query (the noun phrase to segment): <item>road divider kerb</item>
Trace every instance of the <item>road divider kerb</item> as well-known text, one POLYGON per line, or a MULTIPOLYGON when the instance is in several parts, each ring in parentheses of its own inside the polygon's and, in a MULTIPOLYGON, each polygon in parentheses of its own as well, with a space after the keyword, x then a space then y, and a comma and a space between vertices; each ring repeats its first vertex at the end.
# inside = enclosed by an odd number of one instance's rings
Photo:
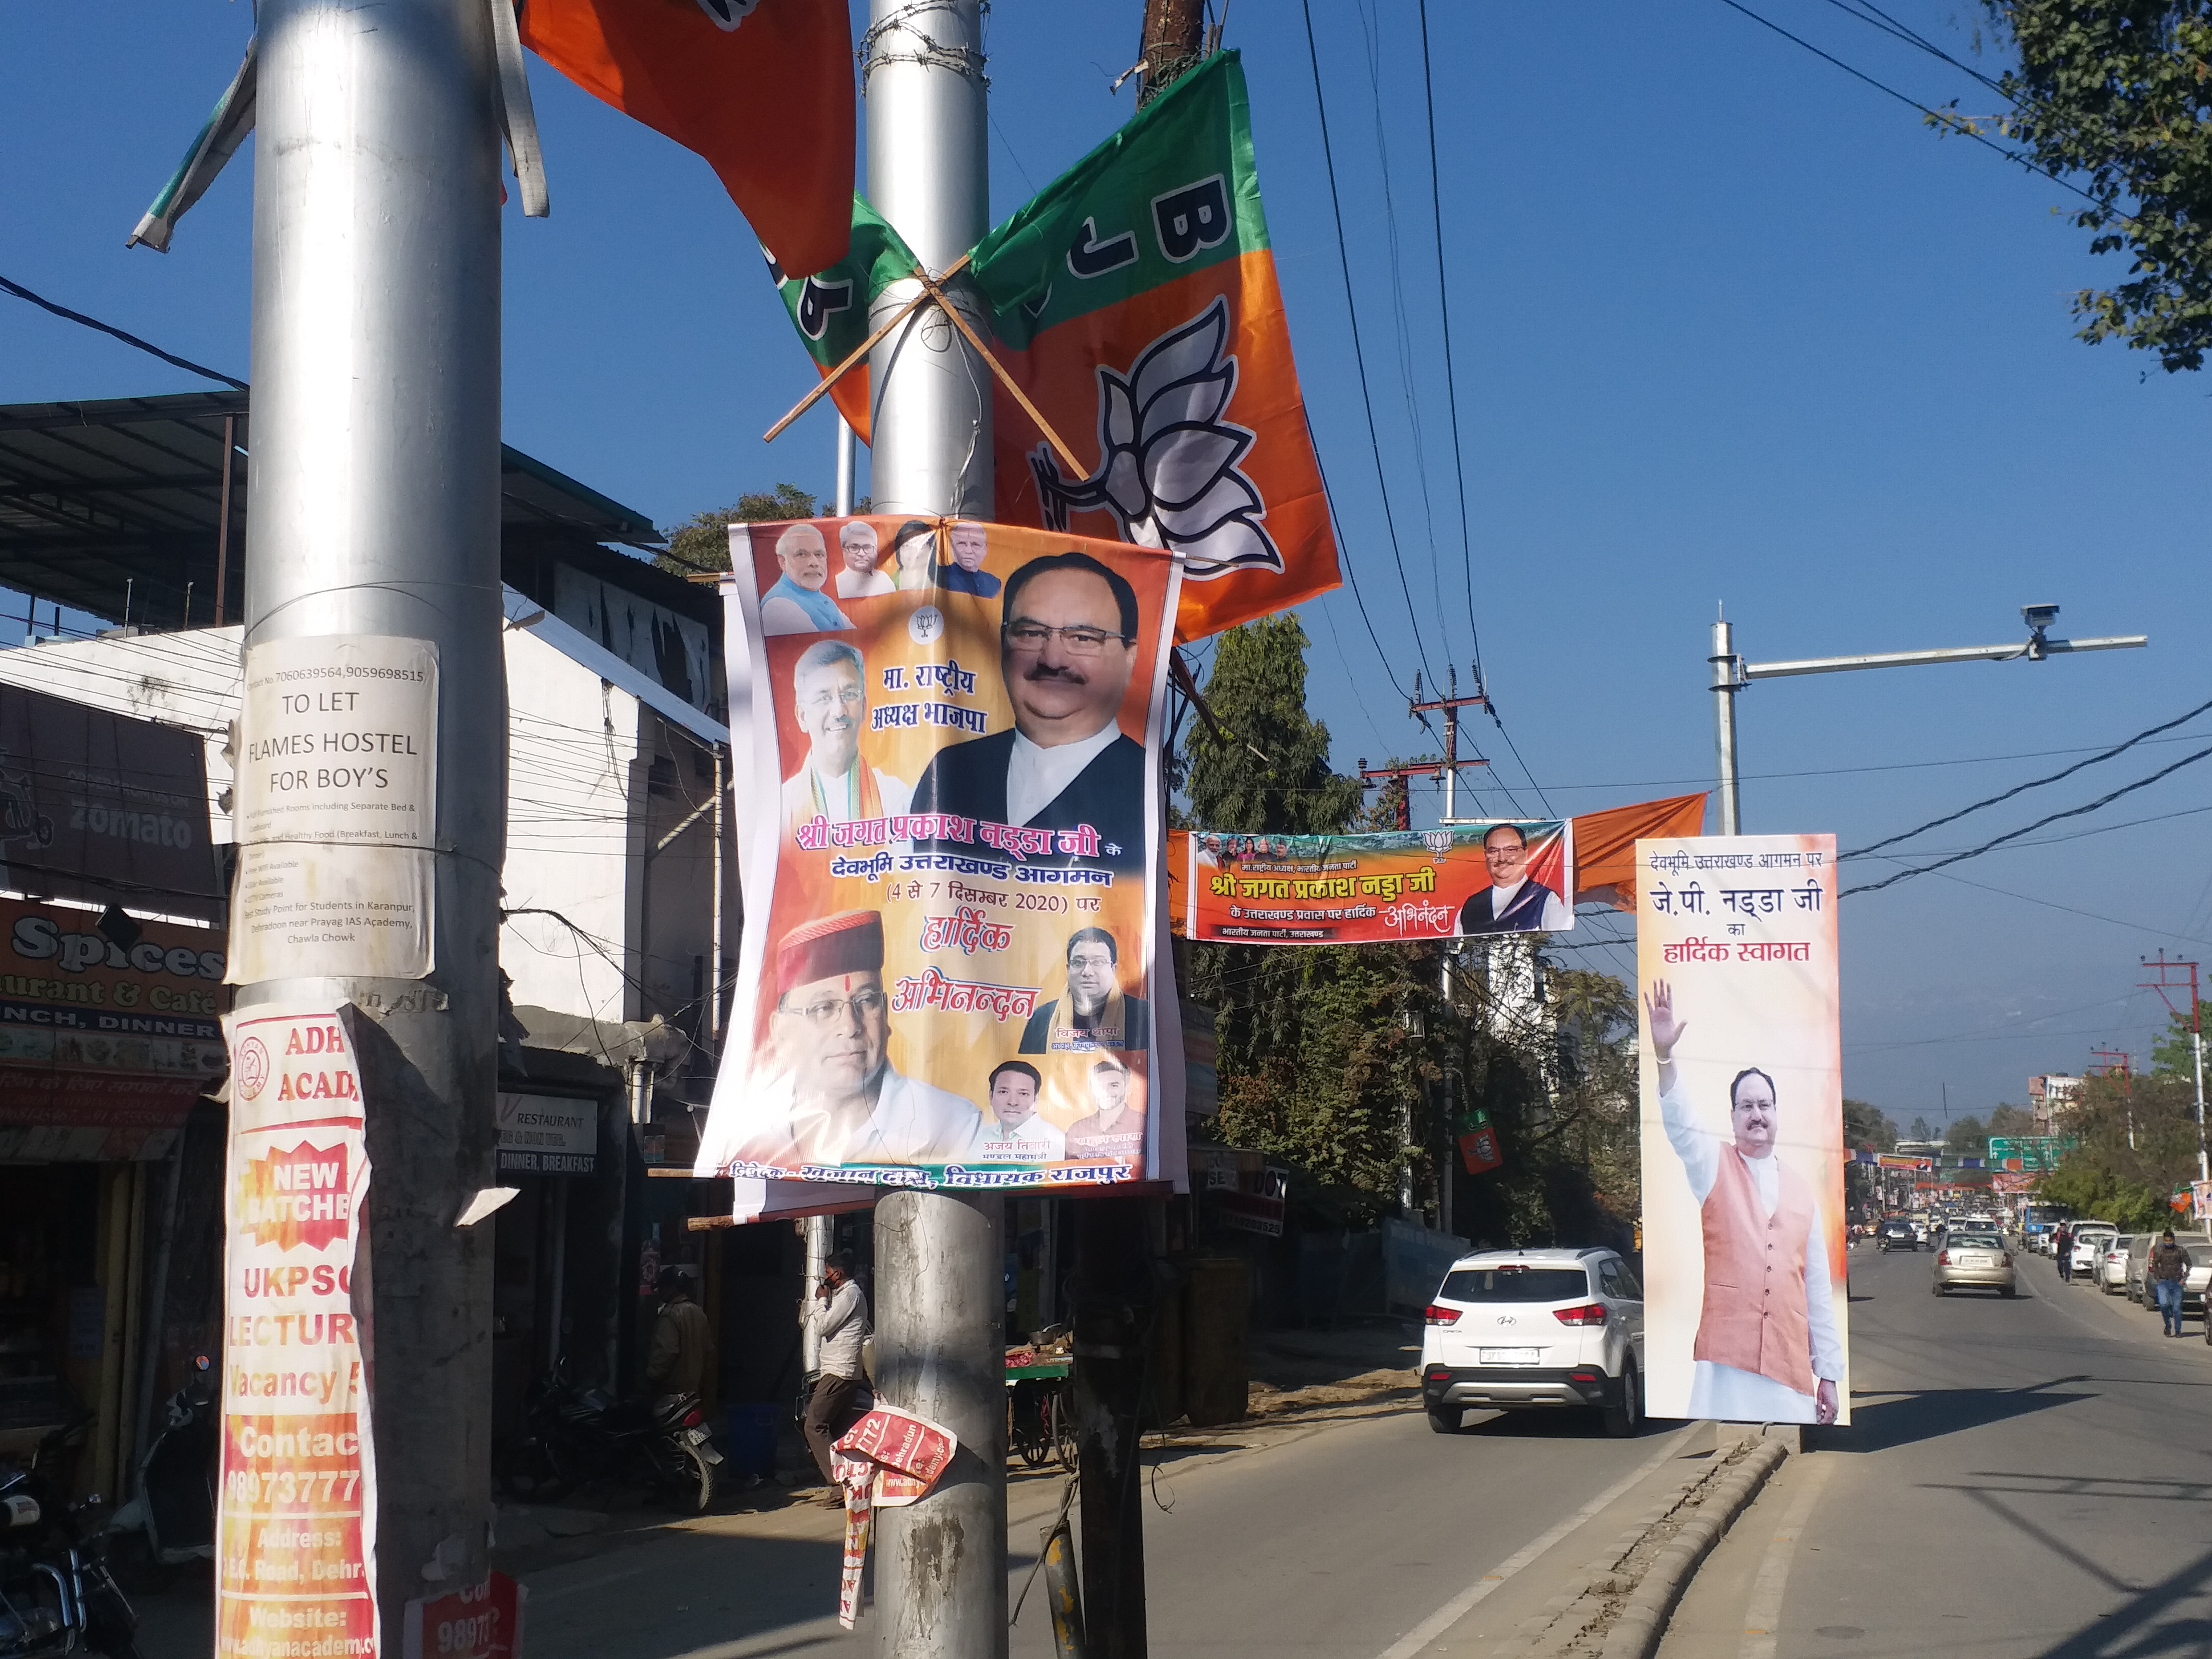
POLYGON ((1788 1455, 1787 1447, 1778 1440, 1760 1441, 1711 1484, 1695 1512, 1684 1521, 1674 1536, 1654 1553, 1605 1633, 1601 1659, 1649 1659, 1656 1651, 1672 1613, 1699 1565, 1788 1455))

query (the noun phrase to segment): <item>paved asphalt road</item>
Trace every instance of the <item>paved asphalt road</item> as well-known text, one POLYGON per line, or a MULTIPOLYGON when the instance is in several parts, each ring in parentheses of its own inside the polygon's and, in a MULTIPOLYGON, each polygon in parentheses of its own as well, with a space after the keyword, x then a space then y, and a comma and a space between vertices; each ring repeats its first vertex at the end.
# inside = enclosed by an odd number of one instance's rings
MULTIPOLYGON (((2161 1339, 2156 1316, 2081 1285, 2063 1286, 2047 1261, 2023 1255, 2021 1297, 1929 1294, 1929 1255, 1854 1251, 1850 1267, 1855 1424, 1820 1436, 1821 1452, 1790 1464, 1793 1478, 1832 1459, 1791 1549, 1781 1620, 1765 1653, 1784 1659, 1902 1659, 1907 1656, 1960 1656, 1961 1659, 2137 1659, 2212 1653, 2212 1354, 2193 1316, 2185 1340, 2161 1339)), ((1783 1510, 1790 1483, 1779 1481, 1753 1514, 1783 1510)), ((1765 1540, 1774 1528, 1748 1517, 1739 1528, 1765 1540)), ((1702 1650, 1735 1655, 1735 1644, 1702 1650)))
MULTIPOLYGON (((1668 1441, 1663 1433, 1614 1442, 1580 1416, 1479 1419, 1460 1437, 1437 1437, 1417 1410, 1331 1425, 1288 1444, 1181 1460, 1146 1516, 1153 1653, 1159 1659, 1257 1654, 1373 1659, 1541 1533, 1644 1466, 1668 1441)), ((530 1659, 660 1659, 873 1653, 872 1619, 848 1636, 822 1613, 835 1607, 837 1549, 821 1537, 773 1540, 678 1534, 531 1575, 530 1659)), ((1009 1542, 1024 1569, 1056 1487, 1026 1482, 1009 1542)), ((1041 1659, 1053 1650, 1040 1587, 1013 1634, 1018 1659, 1041 1659)))

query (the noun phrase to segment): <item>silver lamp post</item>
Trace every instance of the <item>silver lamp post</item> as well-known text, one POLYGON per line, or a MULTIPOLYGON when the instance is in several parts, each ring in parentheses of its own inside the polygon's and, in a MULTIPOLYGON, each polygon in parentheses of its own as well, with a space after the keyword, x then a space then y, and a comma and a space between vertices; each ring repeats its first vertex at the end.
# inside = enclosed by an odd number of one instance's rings
POLYGON ((1711 690, 1714 696, 1717 764, 1720 797, 1721 833, 1740 835, 1739 750, 1736 738, 1735 699, 1739 690, 1755 681, 1814 674, 1976 661, 2046 660, 2051 656, 2148 646, 2148 635, 2115 636, 2075 641, 2049 638, 2046 631, 2060 612, 2057 605, 2031 605, 2020 608, 2030 634, 2025 641, 2008 644, 1752 663, 1735 653, 1731 623, 1718 619, 1711 627, 1711 690))

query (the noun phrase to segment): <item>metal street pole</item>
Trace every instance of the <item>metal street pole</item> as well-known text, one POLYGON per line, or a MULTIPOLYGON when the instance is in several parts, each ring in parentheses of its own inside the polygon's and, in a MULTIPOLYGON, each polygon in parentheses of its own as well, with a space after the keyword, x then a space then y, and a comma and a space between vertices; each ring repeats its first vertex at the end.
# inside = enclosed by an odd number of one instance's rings
POLYGON ((1740 804, 1735 725, 1735 702, 1740 660, 1733 653, 1732 626, 1724 620, 1717 620, 1711 627, 1711 652, 1708 659, 1714 667, 1711 688, 1715 696, 1717 770, 1719 780, 1721 833, 1726 836, 1740 834, 1740 804))
POLYGON ((2027 641, 2010 644, 1752 663, 1733 652, 1732 625, 1723 620, 1712 623, 1709 661, 1714 666, 1711 687, 1716 698, 1716 741, 1722 834, 1740 834, 1739 750, 1736 743, 1735 696, 1742 687, 1759 680, 1863 670, 1978 661, 2044 660, 2051 656, 2148 646, 2148 635, 2112 636, 2073 641, 2046 637, 2046 630, 2059 614, 2057 605, 2039 605, 2021 607, 2030 632, 2027 641))
POLYGON ((238 1008, 337 994, 368 1015, 362 1066, 366 1139, 374 1170, 366 1229, 370 1257, 377 1593, 386 1640, 396 1652, 405 1601, 481 1582, 488 1568, 491 1238, 454 1222, 477 1188, 491 1184, 498 1018, 497 931, 506 797, 507 696, 500 640, 501 138, 489 9, 447 0, 260 0, 252 314, 253 441, 246 481, 252 540, 242 611, 246 647, 306 636, 379 634, 431 641, 438 649, 433 970, 426 979, 267 980, 238 988, 238 1008))
MULTIPOLYGON (((879 1511, 876 1590, 880 1652, 889 1659, 1002 1659, 1006 1652, 1006 1412, 1003 1378, 1003 1200, 998 1196, 901 1190, 878 1202, 875 1230, 875 1381, 884 1401, 942 1423, 957 1435, 961 1451, 933 1491, 915 1504, 879 1511)), ((981 0, 872 0, 864 67, 869 198, 931 272, 940 271, 975 246, 988 228, 986 95, 981 0)), ((993 495, 990 374, 943 315, 925 306, 872 353, 873 510, 886 514, 989 517, 993 495)), ((891 285, 872 307, 872 327, 907 302, 920 285, 911 280, 891 285)), ((984 329, 982 309, 963 282, 952 293, 971 326, 984 329)))

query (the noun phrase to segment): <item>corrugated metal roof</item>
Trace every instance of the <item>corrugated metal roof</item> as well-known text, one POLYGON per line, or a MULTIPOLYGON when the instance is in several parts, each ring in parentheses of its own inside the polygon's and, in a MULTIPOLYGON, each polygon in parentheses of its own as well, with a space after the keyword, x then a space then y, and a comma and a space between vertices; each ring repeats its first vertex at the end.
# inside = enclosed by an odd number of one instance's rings
MULTIPOLYGON (((119 621, 129 587, 134 620, 167 629, 212 619, 227 417, 232 420, 234 442, 228 615, 237 615, 246 547, 245 469, 249 393, 228 391, 94 401, 0 405, 0 583, 95 616, 119 621)), ((609 542, 650 549, 662 539, 651 520, 518 451, 502 445, 502 554, 564 544, 580 549, 609 542)))

